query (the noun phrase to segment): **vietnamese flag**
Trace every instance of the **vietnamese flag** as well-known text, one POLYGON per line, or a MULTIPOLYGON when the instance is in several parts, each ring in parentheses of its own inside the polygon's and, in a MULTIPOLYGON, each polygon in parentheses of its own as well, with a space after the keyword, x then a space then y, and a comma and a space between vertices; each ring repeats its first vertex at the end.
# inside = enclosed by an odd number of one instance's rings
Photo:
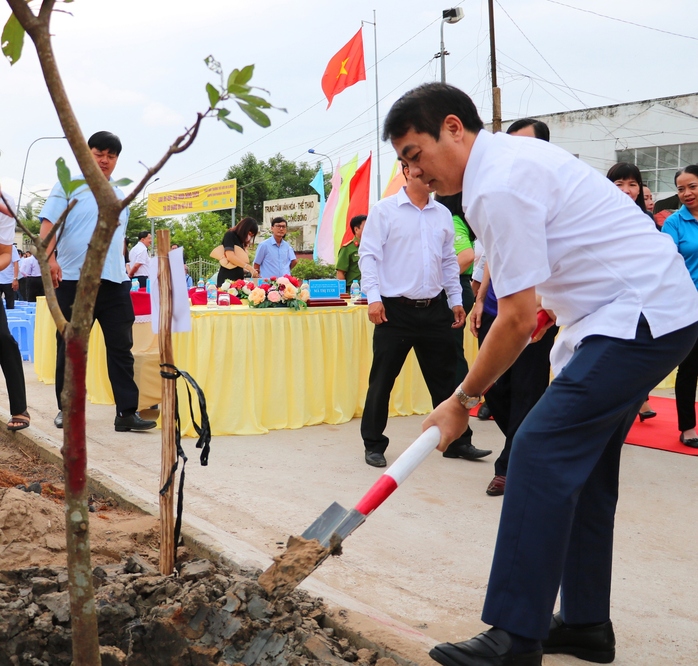
POLYGON ((332 102, 334 96, 361 80, 366 80, 366 74, 364 60, 362 33, 360 28, 355 36, 331 58, 323 75, 321 84, 324 93, 328 100, 328 110, 332 102))
POLYGON ((346 227, 344 235, 341 242, 342 247, 353 240, 354 236, 350 226, 350 222, 352 218, 358 215, 368 215, 369 207, 369 200, 371 169, 371 160, 372 156, 370 153, 367 159, 356 171, 350 182, 350 198, 346 218, 346 227))

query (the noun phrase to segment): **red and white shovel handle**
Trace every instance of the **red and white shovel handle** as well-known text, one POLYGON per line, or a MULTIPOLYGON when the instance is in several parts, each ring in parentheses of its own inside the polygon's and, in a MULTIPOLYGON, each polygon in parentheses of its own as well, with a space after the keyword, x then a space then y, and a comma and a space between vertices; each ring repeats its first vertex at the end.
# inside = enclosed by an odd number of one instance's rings
POLYGON ((374 484, 355 506, 355 510, 366 516, 378 507, 424 460, 437 446, 440 440, 440 432, 437 426, 430 426, 413 444, 409 446, 374 484))

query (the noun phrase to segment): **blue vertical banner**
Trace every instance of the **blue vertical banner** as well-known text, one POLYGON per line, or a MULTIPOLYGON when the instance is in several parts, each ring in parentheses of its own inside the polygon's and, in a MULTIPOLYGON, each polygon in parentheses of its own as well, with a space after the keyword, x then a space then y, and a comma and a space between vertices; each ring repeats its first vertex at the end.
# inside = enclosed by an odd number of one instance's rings
POLYGON ((319 234, 322 221, 325 204, 326 203, 325 196, 324 175, 322 167, 321 165, 315 177, 311 182, 310 185, 318 194, 320 198, 318 222, 313 251, 313 258, 316 262, 318 259, 319 234))

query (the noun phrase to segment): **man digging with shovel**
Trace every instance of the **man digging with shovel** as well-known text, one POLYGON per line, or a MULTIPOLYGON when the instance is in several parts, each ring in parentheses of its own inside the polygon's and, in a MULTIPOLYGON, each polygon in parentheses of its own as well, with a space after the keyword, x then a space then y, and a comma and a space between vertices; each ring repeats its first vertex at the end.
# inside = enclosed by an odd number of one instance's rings
POLYGON ((615 640, 610 619, 610 593, 613 531, 621 445, 645 396, 686 356, 698 337, 698 294, 679 254, 631 200, 585 163, 559 148, 539 140, 487 133, 469 96, 446 84, 427 84, 410 91, 394 104, 385 121, 384 134, 413 175, 443 196, 463 191, 463 210, 486 251, 500 311, 463 384, 424 421, 424 428, 437 425, 442 435, 438 449, 443 450, 468 427, 469 410, 480 402, 482 394, 518 358, 537 323, 536 290, 562 330, 551 353, 555 379, 521 426, 513 442, 498 536, 482 619, 493 627, 471 640, 437 645, 429 655, 446 666, 540 666, 543 652, 572 654, 597 663, 610 663, 615 657, 615 640), (561 612, 552 615, 558 590, 561 594, 561 612))

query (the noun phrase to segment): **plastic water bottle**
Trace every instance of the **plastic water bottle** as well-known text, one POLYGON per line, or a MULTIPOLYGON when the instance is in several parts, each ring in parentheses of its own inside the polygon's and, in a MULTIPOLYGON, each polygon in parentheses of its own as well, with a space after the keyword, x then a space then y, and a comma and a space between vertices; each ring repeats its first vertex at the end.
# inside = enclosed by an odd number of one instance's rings
POLYGON ((200 289, 205 289, 205 283, 203 279, 204 278, 200 278, 197 283, 197 288, 200 289))
POLYGON ((355 303, 360 299, 361 295, 361 291, 360 286, 358 280, 354 279, 352 283, 350 289, 351 303, 355 303))
POLYGON ((148 277, 146 280, 146 291, 149 295, 150 293, 150 280, 148 277))
POLYGON ((140 287, 140 283, 138 279, 134 277, 131 282, 131 290, 132 292, 136 292, 138 291, 140 287))
POLYGON ((217 288, 215 284, 211 282, 209 282, 206 287, 207 295, 207 303, 208 307, 215 307, 217 304, 217 288))

